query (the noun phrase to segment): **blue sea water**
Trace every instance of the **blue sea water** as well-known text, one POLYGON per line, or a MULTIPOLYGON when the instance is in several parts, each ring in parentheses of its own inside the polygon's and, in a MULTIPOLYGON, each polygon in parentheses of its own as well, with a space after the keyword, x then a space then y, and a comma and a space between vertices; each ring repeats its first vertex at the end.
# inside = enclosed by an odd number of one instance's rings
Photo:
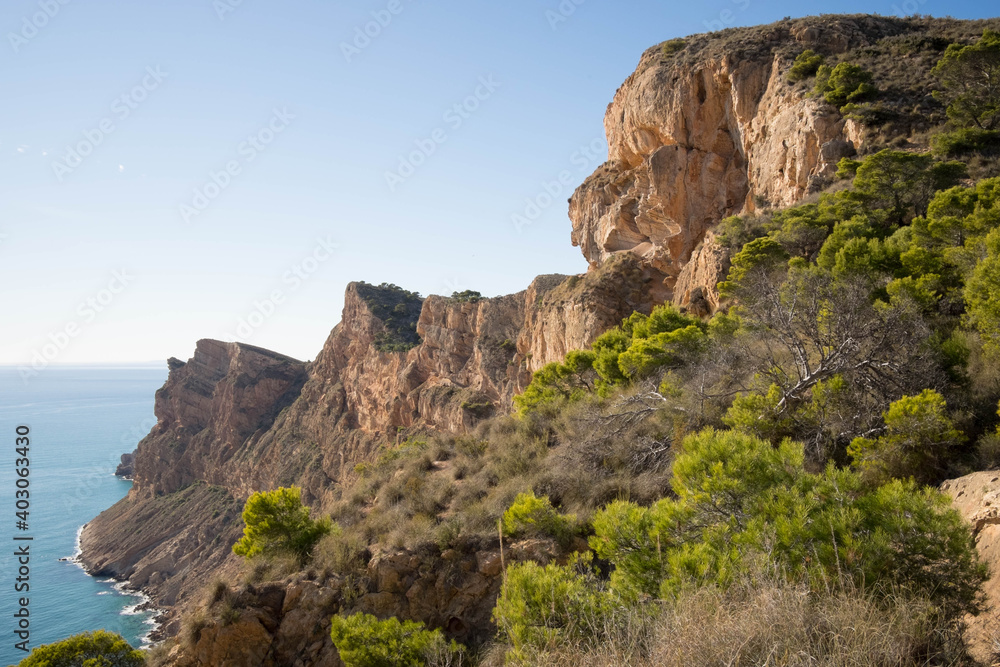
POLYGON ((14 534, 33 536, 30 546, 30 648, 84 631, 104 629, 122 634, 133 646, 140 646, 154 625, 151 612, 134 610, 143 598, 116 590, 113 581, 93 579, 71 560, 77 550, 78 532, 82 525, 126 495, 132 483, 113 476, 121 453, 130 452, 153 425, 153 394, 166 380, 167 368, 163 367, 49 367, 25 382, 14 367, 0 367, 0 592, 0 665, 15 664, 27 655, 15 648, 17 599, 26 594, 14 592, 18 566, 14 534), (19 531, 15 525, 15 441, 17 425, 30 426, 30 500, 29 531, 19 531))

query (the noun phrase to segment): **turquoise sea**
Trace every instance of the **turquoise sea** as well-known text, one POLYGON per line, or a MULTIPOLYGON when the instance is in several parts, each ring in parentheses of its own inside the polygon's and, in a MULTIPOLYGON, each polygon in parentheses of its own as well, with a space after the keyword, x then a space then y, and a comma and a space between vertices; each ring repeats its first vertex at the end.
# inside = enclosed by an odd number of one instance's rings
POLYGON ((134 609, 144 598, 117 590, 113 581, 93 579, 71 560, 77 554, 77 536, 81 526, 125 495, 132 484, 113 475, 121 454, 131 451, 152 426, 154 394, 167 378, 166 364, 154 367, 49 367, 25 382, 14 367, 0 367, 0 578, 0 665, 15 664, 27 655, 15 648, 17 599, 25 594, 14 591, 18 567, 14 534, 33 536, 30 549, 30 647, 52 642, 79 632, 102 628, 122 634, 133 646, 140 646, 153 626, 152 613, 134 609), (15 430, 20 424, 30 426, 30 501, 29 530, 16 529, 15 484, 15 430))

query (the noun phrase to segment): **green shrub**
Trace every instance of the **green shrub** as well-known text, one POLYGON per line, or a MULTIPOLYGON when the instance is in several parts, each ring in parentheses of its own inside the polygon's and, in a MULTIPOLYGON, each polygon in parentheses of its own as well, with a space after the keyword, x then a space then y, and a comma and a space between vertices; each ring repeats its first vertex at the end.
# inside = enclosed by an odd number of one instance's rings
POLYGON ((1000 33, 990 30, 985 30, 980 40, 974 45, 951 44, 933 71, 944 86, 943 90, 935 91, 935 96, 946 104, 949 118, 961 127, 966 128, 976 127, 982 130, 996 130, 1000 124, 1000 87, 996 84, 1000 76, 1000 33))
POLYGON ((686 47, 686 40, 682 38, 676 38, 664 42, 661 49, 661 52, 664 58, 669 58, 675 55, 681 51, 686 47))
POLYGON ((331 637, 346 667, 421 667, 444 656, 451 656, 458 665, 465 648, 455 642, 447 642, 440 630, 429 631, 423 628, 425 624, 408 620, 401 622, 395 617, 380 621, 374 615, 360 613, 349 616, 333 616, 331 624, 331 637))
POLYGON ((280 487, 274 490, 254 493, 247 501, 243 513, 245 525, 243 537, 233 546, 233 552, 248 559, 260 555, 272 555, 284 552, 294 554, 302 563, 307 560, 315 544, 333 529, 329 519, 314 520, 309 517, 309 508, 301 504, 301 489, 294 487, 288 488, 280 487))
POLYGON ((815 93, 822 96, 826 102, 840 108, 852 102, 863 102, 875 96, 879 92, 872 83, 873 79, 872 73, 855 64, 843 62, 832 68, 825 65, 819 66, 816 75, 815 93))
POLYGON ((717 226, 715 230, 717 240, 719 244, 728 249, 733 253, 739 252, 745 244, 753 240, 767 235, 770 228, 770 220, 764 216, 752 215, 743 215, 741 216, 731 216, 723 219, 717 226))
POLYGON ((837 179, 848 179, 853 180, 856 176, 858 170, 862 164, 861 160, 846 157, 839 160, 836 175, 837 179))
POLYGON ((767 393, 751 392, 737 394, 722 421, 732 429, 747 433, 776 444, 794 433, 795 424, 792 414, 782 412, 780 405, 783 393, 778 385, 771 384, 767 393))
POLYGON ((453 292, 450 298, 462 302, 469 302, 476 303, 484 298, 480 292, 471 290, 466 290, 459 292, 453 292))
POLYGON ((531 382, 524 392, 514 397, 514 405, 522 416, 529 412, 543 407, 580 400, 594 389, 595 374, 592 372, 596 356, 592 351, 571 351, 565 358, 563 363, 553 362, 546 365, 534 373, 531 382))
POLYGON ((786 440, 776 447, 756 437, 732 431, 717 432, 709 429, 685 439, 673 470, 675 499, 663 499, 647 509, 624 501, 613 504, 595 516, 591 548, 615 567, 611 586, 630 598, 640 594, 673 596, 691 586, 710 584, 726 586, 752 570, 761 557, 792 580, 805 582, 820 590, 833 586, 856 585, 884 594, 899 586, 935 602, 951 620, 981 607, 981 585, 987 573, 978 557, 969 528, 940 492, 898 480, 874 489, 864 484, 858 474, 830 467, 822 473, 806 473, 802 445, 786 440))
POLYGON ((603 590, 600 581, 592 567, 590 554, 573 557, 568 565, 549 564, 542 566, 532 561, 508 566, 493 615, 499 633, 511 646, 508 656, 514 663, 524 663, 538 659, 545 650, 564 642, 600 642, 601 630, 620 603, 615 595, 603 590))
POLYGON ((531 382, 524 392, 513 399, 521 417, 544 407, 554 408, 564 403, 577 401, 594 392, 601 396, 636 379, 648 377, 658 371, 666 371, 684 364, 698 356, 705 348, 707 326, 698 319, 682 314, 669 303, 654 307, 649 316, 636 312, 624 320, 621 327, 607 331, 595 340, 590 351, 579 350, 568 353, 563 363, 553 362, 536 371, 531 382))
POLYGON ((720 282, 718 286, 721 295, 728 298, 739 296, 745 286, 748 279, 757 273, 779 270, 787 265, 788 253, 777 240, 769 237, 762 237, 754 240, 746 244, 741 251, 732 258, 731 265, 726 281, 720 282))
POLYGON ((805 50, 797 56, 788 74, 788 80, 792 82, 798 82, 815 75, 825 59, 821 54, 818 54, 811 50, 805 50))
POLYGON ((680 365, 687 359, 695 358, 704 348, 707 338, 701 326, 691 325, 681 329, 658 333, 651 336, 634 339, 629 348, 619 355, 618 364, 622 372, 631 380, 647 377, 660 370, 674 368, 680 365))
POLYGON ((997 287, 1000 283, 1000 228, 996 228, 986 238, 986 255, 976 266, 965 288, 965 300, 970 321, 976 326, 983 338, 986 348, 993 353, 1000 354, 1000 291, 997 287))
POLYGON ((979 128, 963 128, 954 131, 937 134, 932 137, 931 144, 933 152, 942 157, 954 157, 976 152, 988 153, 1000 150, 1000 130, 983 130, 979 128))
POLYGON ((829 212, 828 207, 815 204, 804 204, 776 212, 773 216, 772 223, 773 229, 770 233, 771 238, 779 242, 790 256, 812 259, 820 249, 833 227, 836 218, 829 212))
POLYGON ((643 594, 659 591, 665 569, 663 546, 655 522, 654 515, 649 509, 625 500, 615 500, 595 514, 592 523, 595 534, 588 542, 597 556, 613 563, 615 567, 610 579, 611 588, 626 599, 634 600, 643 594))
POLYGON ((564 543, 570 539, 576 530, 576 516, 559 514, 552 505, 548 497, 538 497, 532 492, 519 494, 512 505, 504 512, 502 519, 503 534, 507 536, 544 536, 553 537, 564 543))
POLYGON ((19 662, 17 667, 140 667, 146 663, 143 652, 132 648, 120 635, 102 630, 75 635, 61 641, 37 647, 26 657, 19 662))
POLYGON ((956 429, 948 416, 945 400, 935 391, 927 389, 917 396, 906 396, 892 404, 885 414, 886 434, 875 439, 856 438, 847 449, 853 463, 870 480, 884 482, 891 478, 905 479, 911 477, 922 483, 934 483, 939 481, 945 467, 955 448, 964 442, 964 435, 956 429))
POLYGON ((847 195, 867 207, 884 211, 887 225, 902 225, 915 216, 925 215, 929 204, 937 192, 957 185, 966 175, 966 164, 954 161, 944 162, 935 160, 931 154, 885 149, 865 158, 857 167, 853 183, 854 191, 847 195))
POLYGON ((598 376, 595 386, 599 393, 606 394, 617 387, 625 386, 629 380, 622 371, 618 363, 619 356, 626 351, 631 343, 631 335, 617 327, 608 331, 597 338, 591 346, 594 354, 593 367, 598 376))

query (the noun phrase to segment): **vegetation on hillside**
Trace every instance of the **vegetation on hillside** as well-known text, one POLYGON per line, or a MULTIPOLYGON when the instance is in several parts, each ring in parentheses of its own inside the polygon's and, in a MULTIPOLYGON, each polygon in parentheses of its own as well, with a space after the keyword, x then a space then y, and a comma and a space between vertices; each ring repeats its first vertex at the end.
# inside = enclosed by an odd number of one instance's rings
POLYGON ((368 307, 372 314, 382 322, 383 330, 376 335, 374 345, 378 350, 388 352, 402 352, 418 345, 420 341, 416 328, 422 305, 422 299, 419 294, 404 289, 386 282, 376 286, 363 282, 355 284, 358 294, 368 307))
POLYGON ((984 131, 996 130, 1000 125, 1000 86, 997 82, 1000 77, 1000 32, 986 30, 977 43, 965 45, 954 43, 949 45, 942 58, 934 68, 933 73, 941 81, 942 89, 935 91, 935 96, 947 105, 947 115, 958 127, 974 127, 984 131))
POLYGON ((465 303, 475 303, 480 301, 484 298, 480 292, 472 290, 464 290, 462 291, 457 291, 453 292, 450 298, 457 301, 465 303))
POLYGON ((845 656, 873 653, 876 664, 958 664, 962 659, 961 618, 980 607, 984 574, 968 529, 933 485, 996 460, 998 399, 996 280, 1000 178, 968 179, 962 162, 887 148, 841 165, 845 186, 796 207, 724 221, 719 235, 734 251, 731 272, 722 286, 729 308, 705 322, 666 305, 633 315, 584 349, 541 369, 516 401, 517 414, 487 419, 468 435, 412 434, 357 469, 332 511, 340 530, 323 538, 313 551, 312 567, 363 580, 370 550, 399 547, 473 551, 494 540, 542 539, 578 552, 567 565, 532 563, 510 566, 495 614, 500 634, 483 661, 504 659, 535 664, 564 661, 676 665, 688 653, 662 638, 668 629, 686 633, 711 601, 725 611, 704 632, 733 634, 740 600, 774 600, 766 612, 791 623, 792 635, 778 638, 755 623, 744 629, 743 661, 764 641, 794 648, 831 664, 852 664, 845 656), (813 639, 819 618, 843 632, 833 645, 813 639))
MULTIPOLYGON (((986 575, 967 527, 933 485, 996 459, 1000 378, 995 369, 1000 318, 996 317, 1000 178, 969 179, 963 162, 886 148, 840 165, 845 185, 810 202, 760 216, 732 217, 720 226, 720 238, 734 250, 731 273, 721 286, 730 306, 710 320, 701 321, 666 305, 630 317, 584 349, 539 370, 527 390, 516 399, 517 414, 486 420, 469 436, 414 435, 362 467, 333 513, 345 533, 325 539, 317 548, 315 565, 333 568, 366 560, 344 556, 376 545, 471 550, 499 528, 505 539, 541 538, 579 551, 581 535, 590 545, 564 565, 531 563, 510 566, 495 614, 500 634, 491 656, 532 664, 566 661, 676 665, 686 649, 666 647, 665 628, 687 628, 711 599, 728 611, 704 632, 730 632, 738 601, 773 595, 776 615, 793 625, 798 650, 821 660, 873 652, 876 664, 956 664, 964 659, 960 619, 982 605, 980 586, 986 575), (835 647, 810 639, 818 617, 846 629, 835 647)), ((746 640, 787 642, 752 624, 746 640)))
POLYGON ((332 619, 331 636, 345 667, 420 667, 430 662, 441 664, 459 664, 465 648, 453 641, 448 642, 440 630, 425 630, 424 624, 411 621, 400 621, 395 618, 380 620, 369 614, 360 613, 349 616, 337 616, 332 619))
POLYGON ((134 649, 120 635, 102 630, 78 634, 55 643, 40 646, 32 650, 30 654, 18 663, 18 667, 140 667, 145 664, 145 655, 142 651, 134 649))
MULTIPOLYGON (((932 136, 948 119, 949 96, 929 91, 945 91, 940 70, 934 69, 950 47, 954 51, 974 44, 983 36, 984 30, 1000 31, 1000 21, 993 19, 970 21, 914 16, 902 18, 865 15, 789 19, 768 25, 749 28, 727 28, 686 38, 684 49, 670 58, 679 67, 690 69, 723 52, 735 62, 773 56, 787 62, 789 82, 814 90, 820 65, 825 65, 830 72, 844 64, 870 75, 869 86, 859 98, 845 103, 833 100, 846 116, 861 122, 870 133, 869 142, 874 146, 894 142, 909 147, 927 148, 932 136), (842 27, 844 35, 865 36, 846 51, 837 27, 842 27), (809 31, 819 38, 805 50, 797 36, 809 31)), ((972 140, 982 147, 989 147, 994 157, 998 147, 994 136, 982 137, 975 133, 964 132, 966 142, 972 140)), ((849 93, 859 90, 856 84, 849 93)))
MULTIPOLYGON (((612 568, 609 580, 592 567, 590 554, 572 558, 567 566, 528 563, 509 566, 494 616, 508 645, 507 658, 531 665, 548 653, 573 647, 593 651, 633 631, 634 619, 646 617, 657 622, 654 599, 677 604, 693 592, 706 589, 725 596, 731 587, 745 586, 767 572, 781 582, 780 590, 797 590, 821 605, 845 598, 860 601, 874 609, 889 611, 902 595, 930 615, 925 621, 942 634, 912 651, 900 664, 916 664, 928 649, 939 654, 950 650, 961 614, 979 611, 986 568, 979 562, 969 529, 941 493, 898 480, 879 486, 867 485, 859 475, 831 466, 819 474, 804 472, 802 445, 786 441, 779 448, 747 434, 706 430, 685 439, 674 463, 673 496, 646 507, 623 500, 612 503, 595 515, 590 543, 594 556, 612 568)), ((646 657, 634 645, 629 660, 646 657)), ((673 611, 689 614, 680 604, 673 611)))
POLYGON ((310 509, 301 504, 301 490, 295 487, 282 489, 253 493, 247 501, 243 513, 244 535, 233 547, 233 552, 248 559, 259 555, 289 553, 303 563, 307 561, 316 543, 324 536, 331 532, 332 526, 328 518, 310 519, 310 509))
MULTIPOLYGON (((721 289, 729 307, 707 322, 664 305, 632 316, 584 349, 542 368, 515 402, 518 415, 488 420, 470 437, 426 436, 364 469, 351 496, 334 512, 340 523, 362 529, 361 545, 386 534, 401 547, 434 538, 440 548, 454 548, 497 525, 508 539, 545 536, 569 545, 571 535, 589 535, 589 548, 565 565, 526 563, 509 567, 495 616, 500 633, 495 654, 531 664, 568 661, 675 665, 686 648, 665 648, 664 629, 683 631, 711 599, 730 615, 704 621, 706 634, 729 632, 739 600, 758 599, 764 590, 777 602, 766 612, 787 616, 791 635, 777 638, 749 622, 740 659, 749 662, 760 641, 799 642, 787 649, 835 664, 852 664, 849 655, 867 655, 871 664, 951 664, 962 660, 961 617, 980 608, 984 571, 967 527, 933 484, 975 469, 995 454, 1000 377, 990 367, 1000 333, 997 267, 1000 263, 1000 179, 990 177, 988 162, 970 170, 980 148, 952 144, 946 152, 889 147, 840 163, 841 184, 795 207, 725 220, 717 232, 733 253, 732 268, 721 289), (835 647, 810 639, 817 617, 845 630, 835 647)), ((874 71, 844 59, 824 66, 824 57, 809 53, 795 62, 795 81, 817 76, 816 89, 847 114, 885 95, 874 71)), ((971 117, 951 112, 938 137, 974 129, 971 117)))
POLYGON ((796 57, 787 77, 790 82, 797 82, 805 80, 817 74, 825 59, 823 55, 817 53, 811 49, 805 50, 796 57))

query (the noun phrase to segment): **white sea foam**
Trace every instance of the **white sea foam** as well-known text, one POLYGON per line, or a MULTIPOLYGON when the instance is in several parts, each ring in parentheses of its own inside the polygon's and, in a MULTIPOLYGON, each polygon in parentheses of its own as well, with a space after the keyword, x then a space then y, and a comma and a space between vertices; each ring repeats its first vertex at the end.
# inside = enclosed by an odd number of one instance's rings
POLYGON ((82 524, 77 530, 76 534, 74 551, 73 555, 59 559, 59 560, 72 563, 84 570, 84 567, 81 559, 82 551, 81 543, 82 533, 87 524, 82 524))
MULTIPOLYGON (((148 648, 155 644, 150 636, 160 628, 161 623, 158 619, 163 615, 163 610, 151 606, 152 599, 145 593, 129 586, 128 582, 119 581, 114 578, 106 578, 102 579, 95 579, 98 583, 111 584, 112 591, 99 591, 97 595, 109 595, 116 594, 138 599, 136 603, 122 608, 119 614, 123 616, 148 616, 141 621, 145 625, 150 626, 150 630, 140 638, 141 648, 148 648)), ((77 529, 74 554, 59 560, 72 563, 85 570, 81 557, 82 553, 81 540, 86 523, 77 529)))
POLYGON ((159 618, 165 612, 161 609, 151 606, 152 599, 144 592, 130 587, 127 582, 115 582, 112 587, 120 594, 129 596, 140 600, 135 604, 124 607, 119 613, 123 616, 134 616, 147 615, 142 624, 150 626, 150 630, 140 638, 141 648, 148 648, 155 644, 150 636, 162 626, 159 618))
POLYGON ((152 619, 151 624, 148 620, 147 622, 154 626, 152 629, 140 638, 140 646, 137 648, 145 649, 149 649, 157 644, 151 638, 152 633, 156 631, 161 623, 152 619))

